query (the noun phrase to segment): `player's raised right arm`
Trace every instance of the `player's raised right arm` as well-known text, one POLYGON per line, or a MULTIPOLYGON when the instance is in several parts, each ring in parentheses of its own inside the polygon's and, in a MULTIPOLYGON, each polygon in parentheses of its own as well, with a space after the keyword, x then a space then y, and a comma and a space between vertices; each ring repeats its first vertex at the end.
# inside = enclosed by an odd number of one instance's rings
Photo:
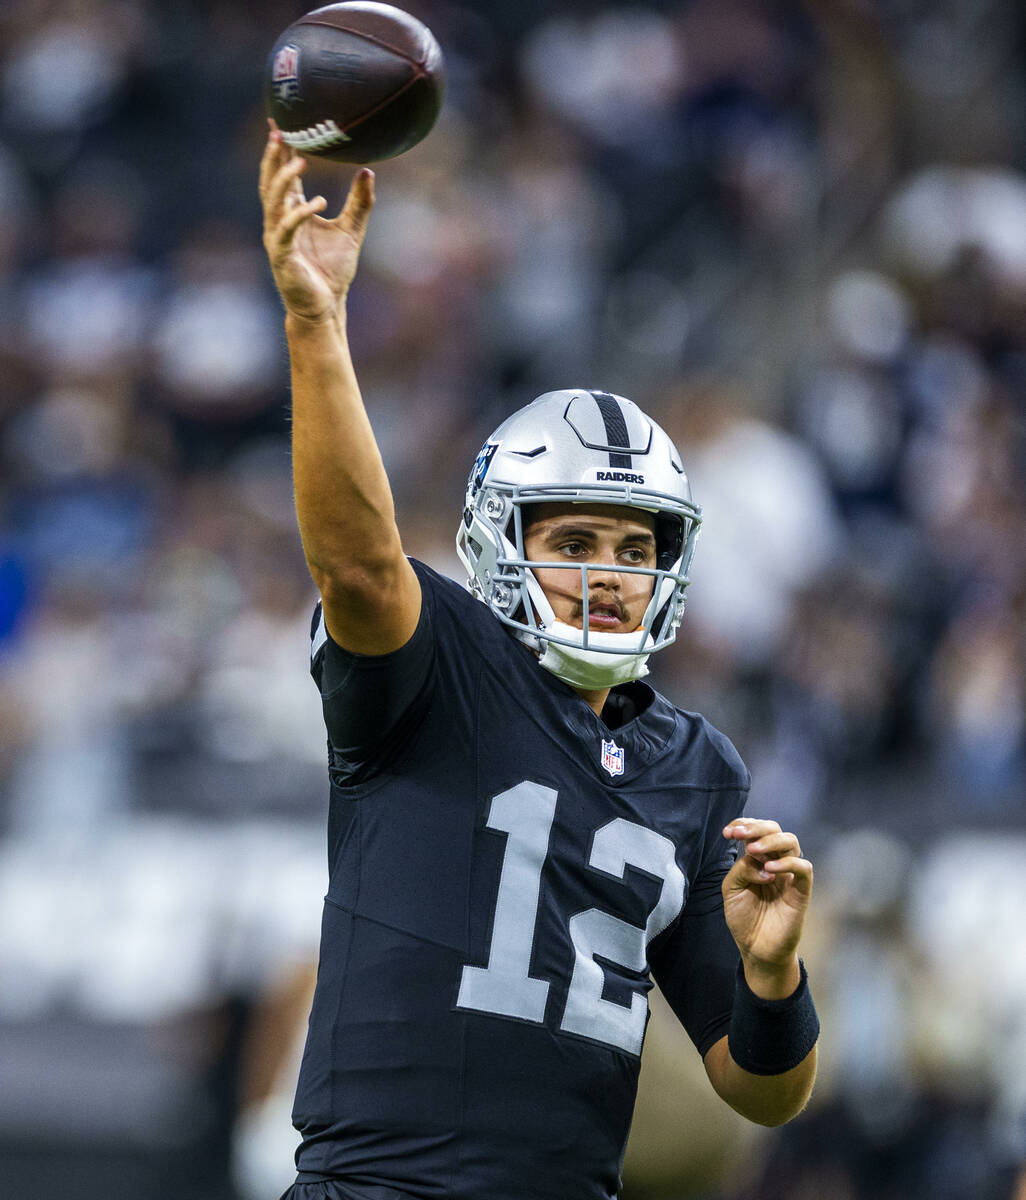
POLYGON ((360 654, 383 654, 404 645, 418 625, 421 598, 419 583, 401 548, 390 487, 372 429, 363 404, 349 350, 346 328, 346 302, 374 199, 374 174, 365 168, 354 177, 343 211, 333 220, 323 219, 324 197, 306 200, 300 180, 305 164, 272 126, 260 170, 260 192, 264 214, 264 244, 286 312, 285 324, 291 362, 293 471, 297 514, 307 564, 322 597, 327 628, 337 643, 360 654))

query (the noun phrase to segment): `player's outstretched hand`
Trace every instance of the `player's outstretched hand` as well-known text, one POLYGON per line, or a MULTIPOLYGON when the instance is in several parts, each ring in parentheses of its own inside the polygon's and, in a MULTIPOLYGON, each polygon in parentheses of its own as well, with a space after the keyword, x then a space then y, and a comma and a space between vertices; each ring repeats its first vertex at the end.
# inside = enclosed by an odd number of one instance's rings
POLYGON ((333 315, 355 276, 360 250, 374 201, 374 174, 364 167, 354 176, 343 210, 332 220, 320 216, 328 204, 322 195, 307 201, 300 178, 307 162, 286 143, 272 121, 260 168, 259 191, 263 209, 264 227, 263 240, 275 281, 288 313, 311 321, 333 315))
POLYGON ((811 862, 804 858, 796 835, 781 830, 777 821, 741 818, 730 823, 723 831, 724 837, 741 842, 743 851, 723 881, 722 888, 726 921, 744 959, 747 973, 750 967, 767 975, 777 972, 797 971, 797 950, 812 889, 813 869, 811 862))

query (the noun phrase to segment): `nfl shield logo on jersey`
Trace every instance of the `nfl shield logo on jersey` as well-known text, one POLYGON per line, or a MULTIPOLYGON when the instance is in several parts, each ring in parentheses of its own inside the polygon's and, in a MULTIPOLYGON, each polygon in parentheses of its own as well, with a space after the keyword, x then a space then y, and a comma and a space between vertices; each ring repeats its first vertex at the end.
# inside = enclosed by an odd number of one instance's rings
POLYGON ((624 749, 616 745, 614 740, 609 741, 603 740, 601 752, 601 766, 612 776, 622 775, 624 771, 625 754, 624 749))

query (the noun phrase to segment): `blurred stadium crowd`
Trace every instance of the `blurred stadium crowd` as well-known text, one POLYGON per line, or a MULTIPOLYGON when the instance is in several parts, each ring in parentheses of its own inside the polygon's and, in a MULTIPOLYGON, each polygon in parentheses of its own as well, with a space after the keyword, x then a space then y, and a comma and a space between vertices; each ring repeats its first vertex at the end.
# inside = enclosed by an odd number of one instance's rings
MULTIPOLYGON (((690 1046, 656 1006, 623 1200, 1000 1200, 1026 1192, 1026 924, 1019 879, 1026 834, 1026 18, 1017 0, 665 0, 613 5, 586 0, 415 0, 448 55, 450 85, 442 120, 425 144, 377 170, 379 201, 351 305, 351 340, 410 552, 456 575, 453 539, 467 470, 482 440, 507 412, 554 386, 597 386, 636 398, 676 437, 706 515, 682 637, 654 663, 655 683, 683 707, 702 711, 731 735, 755 773, 750 810, 796 829, 817 868, 817 908, 807 954, 824 1017, 821 1084, 809 1114, 781 1131, 756 1131, 713 1105, 690 1046)), ((0 15, 0 1194, 83 1200, 270 1200, 289 1179, 291 1075, 324 883, 325 744, 305 655, 313 595, 295 534, 289 478, 286 359, 279 307, 262 257, 255 178, 264 136, 261 67, 277 33, 310 5, 262 0, 7 0, 0 15)), ((341 203, 346 170, 313 167, 307 185, 341 203)))

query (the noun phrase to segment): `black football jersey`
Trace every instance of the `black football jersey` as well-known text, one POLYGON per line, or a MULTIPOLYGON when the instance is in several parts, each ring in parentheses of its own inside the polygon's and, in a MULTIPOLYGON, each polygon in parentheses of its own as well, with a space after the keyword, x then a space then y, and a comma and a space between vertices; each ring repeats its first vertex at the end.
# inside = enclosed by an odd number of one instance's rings
POLYGON ((742 811, 749 775, 731 743, 697 715, 681 712, 642 682, 614 689, 602 721, 572 689, 550 674, 466 589, 414 562, 424 593, 418 630, 403 649, 375 659, 345 653, 315 628, 313 672, 320 685, 330 740, 329 886, 324 907, 319 974, 293 1117, 303 1139, 296 1157, 301 1179, 339 1178, 355 1198, 596 1200, 615 1196, 634 1102, 653 975, 703 1054, 728 1028, 737 953, 723 920, 719 884, 734 854, 721 829, 742 811))

